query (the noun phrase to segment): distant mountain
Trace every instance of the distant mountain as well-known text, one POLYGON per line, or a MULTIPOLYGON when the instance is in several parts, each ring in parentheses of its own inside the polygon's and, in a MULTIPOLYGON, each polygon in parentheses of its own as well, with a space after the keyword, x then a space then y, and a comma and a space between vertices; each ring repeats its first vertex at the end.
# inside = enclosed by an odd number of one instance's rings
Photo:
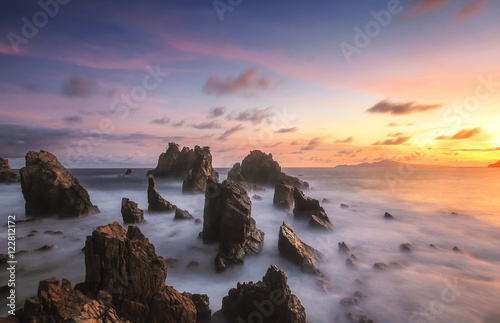
POLYGON ((488 167, 492 168, 496 167, 500 167, 500 161, 497 162, 497 163, 489 165, 488 167))
POLYGON ((385 167, 389 168, 389 167, 393 168, 401 166, 423 167, 445 167, 447 166, 436 165, 432 165, 412 164, 406 163, 390 160, 381 160, 381 161, 370 163, 363 163, 355 165, 339 165, 335 167, 385 167))

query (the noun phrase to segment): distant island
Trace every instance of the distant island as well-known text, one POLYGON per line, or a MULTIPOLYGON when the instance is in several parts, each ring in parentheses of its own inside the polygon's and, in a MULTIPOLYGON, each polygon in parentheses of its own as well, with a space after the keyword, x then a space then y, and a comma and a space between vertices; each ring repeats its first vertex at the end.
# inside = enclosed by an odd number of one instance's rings
POLYGON ((385 159, 387 160, 383 160, 371 163, 364 163, 353 165, 337 165, 336 168, 339 167, 384 167, 388 168, 391 167, 393 168, 402 166, 421 167, 446 167, 448 166, 436 165, 435 165, 412 164, 390 160, 385 159))
POLYGON ((500 167, 500 161, 497 162, 497 163, 489 165, 488 167, 491 168, 500 167))

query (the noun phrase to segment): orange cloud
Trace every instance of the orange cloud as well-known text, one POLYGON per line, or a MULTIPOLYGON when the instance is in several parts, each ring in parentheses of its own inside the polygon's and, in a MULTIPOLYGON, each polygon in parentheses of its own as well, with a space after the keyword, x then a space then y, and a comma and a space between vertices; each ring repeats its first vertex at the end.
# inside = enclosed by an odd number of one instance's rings
POLYGON ((441 108, 444 105, 440 104, 415 104, 415 102, 398 103, 394 103, 388 100, 382 100, 366 111, 373 114, 378 113, 382 114, 385 113, 395 115, 405 115, 433 110, 441 108))
POLYGON ((409 137, 400 137, 394 140, 392 139, 388 139, 382 142, 380 141, 374 143, 371 145, 400 145, 406 142, 411 138, 409 137))
POLYGON ((468 130, 469 129, 464 129, 452 136, 440 136, 435 139, 437 140, 456 139, 467 139, 472 137, 478 134, 482 131, 482 128, 480 127, 476 127, 476 128, 468 130))
POLYGON ((476 0, 469 4, 458 12, 456 16, 460 19, 467 19, 474 15, 484 7, 488 1, 489 0, 476 0))

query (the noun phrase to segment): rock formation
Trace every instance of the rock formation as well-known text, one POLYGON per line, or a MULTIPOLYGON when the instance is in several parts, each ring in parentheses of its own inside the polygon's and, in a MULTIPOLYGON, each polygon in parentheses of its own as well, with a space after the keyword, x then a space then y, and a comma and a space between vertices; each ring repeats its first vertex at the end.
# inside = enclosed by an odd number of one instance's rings
POLYGON ((252 322, 286 323, 291 322, 302 323, 306 323, 306 312, 299 299, 292 293, 287 283, 288 278, 283 270, 279 270, 275 265, 271 265, 261 282, 253 283, 238 283, 236 288, 232 288, 227 295, 223 298, 221 311, 228 322, 252 322))
POLYGON ((177 207, 176 208, 175 213, 174 220, 194 220, 194 217, 187 211, 181 209, 177 207))
POLYGON ((389 219, 390 220, 394 219, 394 218, 390 213, 386 212, 385 211, 384 217, 385 219, 389 219))
POLYGON ((139 223, 143 222, 144 218, 144 211, 138 208, 138 204, 136 202, 132 201, 131 201, 127 198, 123 198, 121 204, 121 212, 124 223, 127 224, 139 223))
POLYGON ((178 144, 171 142, 168 146, 167 151, 159 156, 157 167, 153 170, 149 170, 148 174, 152 174, 157 177, 168 177, 179 178, 184 179, 192 168, 193 163, 195 158, 193 150, 185 146, 181 151, 178 144))
POLYGON ((197 145, 194 150, 194 160, 191 168, 188 172, 184 180, 182 187, 182 192, 205 192, 206 187, 208 179, 214 182, 218 182, 219 175, 212 167, 212 156, 210 152, 210 147, 205 147, 201 148, 197 145))
POLYGON ((497 163, 489 165, 488 167, 491 168, 500 167, 500 161, 497 162, 497 163))
POLYGON ((275 188, 273 202, 274 205, 278 207, 286 209, 290 209, 292 207, 294 199, 293 194, 294 188, 293 186, 282 183, 276 183, 275 188))
POLYGON ((277 182, 282 182, 289 185, 301 188, 308 188, 309 184, 299 179, 285 174, 281 172, 281 168, 278 162, 274 161, 272 154, 267 154, 258 150, 253 150, 243 160, 241 164, 239 163, 234 164, 233 168, 229 171, 227 179, 234 182, 241 182, 245 181, 251 183, 274 186, 277 182))
POLYGON ((61 217, 75 217, 99 212, 98 207, 92 204, 88 192, 80 185, 79 181, 75 178, 62 166, 54 155, 43 150, 38 153, 31 151, 26 154, 26 166, 20 170, 22 191, 26 202, 25 209, 27 215, 58 215, 61 217))
POLYGON ((320 262, 325 261, 324 255, 302 241, 295 233, 292 227, 285 221, 284 221, 280 228, 278 244, 278 247, 280 255, 298 266, 303 270, 310 273, 314 273, 323 276, 317 267, 317 263, 320 262))
POLYGON ((294 216, 298 218, 306 218, 310 220, 309 222, 310 226, 316 227, 333 231, 334 227, 325 211, 320 205, 318 200, 311 198, 307 196, 299 189, 295 187, 293 192, 295 204, 293 211, 294 216))
POLYGON ((6 183, 15 182, 19 180, 17 174, 12 171, 9 165, 9 164, 8 160, 1 157, 0 158, 0 183, 6 183))
POLYGON ((215 262, 216 272, 224 271, 228 265, 234 265, 243 263, 246 255, 259 253, 262 248, 264 240, 264 234, 261 230, 257 229, 255 221, 251 216, 251 201, 246 191, 239 185, 232 182, 225 181, 221 184, 211 182, 205 194, 205 200, 203 230, 202 236, 205 243, 219 242, 219 253, 216 258, 215 262))
POLYGON ((125 175, 132 175, 133 174, 133 170, 131 169, 127 169, 125 173, 125 175))
POLYGON ((175 211, 176 207, 162 197, 156 188, 155 180, 152 174, 149 175, 148 196, 148 211, 165 212, 171 212, 175 211))

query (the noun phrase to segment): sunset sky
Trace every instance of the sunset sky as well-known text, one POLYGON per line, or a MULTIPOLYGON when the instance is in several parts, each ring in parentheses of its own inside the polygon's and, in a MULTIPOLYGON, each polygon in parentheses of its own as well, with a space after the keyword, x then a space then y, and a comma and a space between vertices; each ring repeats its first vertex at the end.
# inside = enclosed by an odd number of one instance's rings
POLYGON ((500 2, 491 0, 426 0, 290 1, 260 2, 246 0, 180 1, 43 0, 38 1, 2 1, 0 14, 0 156, 10 159, 13 167, 22 167, 26 151, 43 149, 54 153, 66 167, 155 167, 158 156, 171 140, 185 146, 210 146, 216 167, 229 167, 254 149, 271 152, 284 167, 328 167, 389 159, 429 165, 484 166, 500 160, 500 2))

